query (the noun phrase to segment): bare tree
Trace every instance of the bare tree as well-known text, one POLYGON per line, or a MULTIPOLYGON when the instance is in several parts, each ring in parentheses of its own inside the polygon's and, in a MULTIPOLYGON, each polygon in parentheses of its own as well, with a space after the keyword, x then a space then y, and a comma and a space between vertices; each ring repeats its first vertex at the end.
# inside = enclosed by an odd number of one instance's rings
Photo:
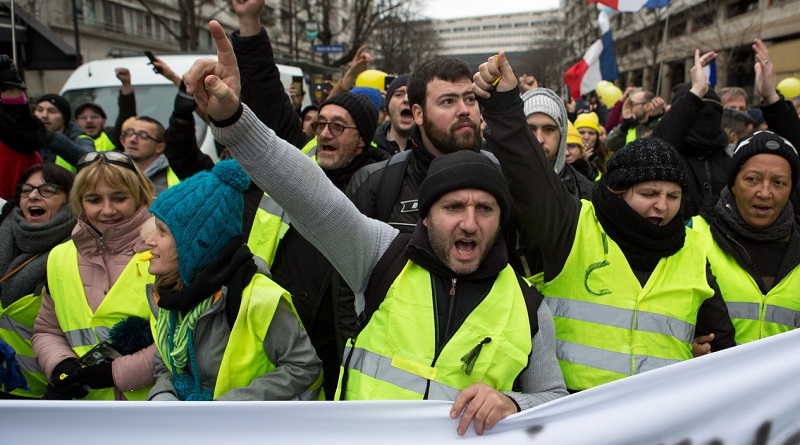
POLYGON ((388 73, 405 73, 410 72, 423 62, 435 56, 441 47, 440 40, 430 20, 420 18, 417 7, 417 2, 412 1, 397 10, 395 14, 386 19, 381 26, 376 29, 368 45, 375 48, 376 65, 388 73))
POLYGON ((563 56, 568 50, 568 43, 563 40, 540 43, 527 51, 521 64, 515 69, 518 75, 526 74, 533 75, 537 80, 539 86, 549 88, 555 91, 560 91, 560 87, 563 82, 563 75, 567 68, 563 56))
POLYGON ((396 11, 412 0, 308 0, 303 2, 300 10, 305 12, 308 20, 317 22, 320 30, 317 38, 322 44, 345 43, 346 51, 337 59, 330 61, 329 54, 323 54, 323 63, 335 66, 341 66, 352 60, 359 46, 367 42, 374 30, 392 17, 396 11))

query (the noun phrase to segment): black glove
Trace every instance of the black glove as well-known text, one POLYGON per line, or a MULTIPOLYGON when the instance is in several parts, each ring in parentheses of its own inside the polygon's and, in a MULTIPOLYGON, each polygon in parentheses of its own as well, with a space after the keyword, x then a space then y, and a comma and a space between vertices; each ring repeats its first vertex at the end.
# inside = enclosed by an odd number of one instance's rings
POLYGON ((83 367, 78 358, 68 358, 57 364, 52 372, 49 385, 43 399, 50 400, 62 400, 81 399, 88 395, 88 390, 84 388, 82 384, 68 381, 68 377, 83 367))
POLYGON ((81 383, 73 383, 56 389, 53 385, 48 385, 47 390, 42 398, 45 400, 63 400, 82 399, 88 395, 88 391, 81 383))
POLYGON ((4 54, 0 54, 0 91, 3 91, 16 88, 26 89, 26 86, 19 76, 17 69, 12 59, 8 56, 4 54))
POLYGON ((78 358, 72 357, 62 361, 55 366, 50 378, 50 386, 57 388, 61 388, 69 385, 72 382, 67 382, 66 379, 74 372, 83 367, 78 358))
POLYGON ((178 93, 175 98, 173 116, 178 119, 185 120, 194 120, 192 115, 197 105, 193 96, 187 93, 185 84, 182 80, 181 82, 178 93))
POLYGON ((71 373, 65 380, 68 384, 79 383, 94 389, 110 388, 114 386, 111 362, 103 362, 98 364, 81 368, 71 373))

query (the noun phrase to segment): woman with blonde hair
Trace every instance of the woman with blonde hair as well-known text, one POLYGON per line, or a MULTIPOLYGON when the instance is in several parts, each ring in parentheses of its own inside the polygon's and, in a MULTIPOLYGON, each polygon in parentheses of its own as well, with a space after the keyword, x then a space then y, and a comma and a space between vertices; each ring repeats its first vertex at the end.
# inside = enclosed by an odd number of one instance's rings
POLYGON ((155 351, 148 321, 150 312, 145 295, 146 285, 154 281, 152 276, 137 269, 137 262, 144 248, 139 233, 142 226, 149 218, 148 206, 153 202, 154 187, 129 157, 119 152, 88 152, 76 164, 78 172, 70 196, 70 204, 78 219, 71 240, 53 249, 48 259, 47 282, 40 311, 34 325, 33 350, 43 371, 51 379, 45 399, 143 400, 153 381, 153 358, 155 351))

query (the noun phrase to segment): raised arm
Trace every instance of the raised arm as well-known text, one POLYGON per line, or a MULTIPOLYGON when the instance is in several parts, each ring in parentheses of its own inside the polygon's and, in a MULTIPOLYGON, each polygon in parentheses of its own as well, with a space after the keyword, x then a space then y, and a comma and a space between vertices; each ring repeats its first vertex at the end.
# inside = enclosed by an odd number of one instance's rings
MULTIPOLYGON (((573 198, 547 161, 542 147, 527 125, 523 109, 523 104, 517 92, 516 78, 503 52, 499 54, 500 69, 494 61, 481 64, 479 72, 474 76, 473 89, 483 107, 483 115, 487 123, 486 138, 501 164, 504 174, 508 181, 514 202, 514 214, 518 219, 524 233, 532 238, 541 251, 545 260, 545 278, 552 278, 561 270, 571 247, 581 203, 573 198), (502 73, 502 77, 494 88, 491 84, 493 79, 502 73)), ((559 97, 552 93, 554 100, 561 101, 559 97)))
POLYGON ((184 76, 188 93, 193 94, 200 108, 208 111, 215 136, 228 147, 254 182, 265 191, 287 212, 298 231, 325 255, 355 292, 362 294, 373 267, 398 232, 389 225, 366 217, 333 185, 316 163, 259 121, 251 111, 239 102, 239 75, 233 50, 221 27, 216 21, 211 21, 209 28, 218 48, 218 60, 199 60, 184 76))

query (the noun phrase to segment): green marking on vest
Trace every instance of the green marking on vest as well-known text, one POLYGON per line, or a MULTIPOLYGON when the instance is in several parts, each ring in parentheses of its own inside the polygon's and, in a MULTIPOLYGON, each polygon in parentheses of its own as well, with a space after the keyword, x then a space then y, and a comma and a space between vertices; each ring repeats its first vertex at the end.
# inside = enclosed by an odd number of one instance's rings
POLYGON ((598 269, 608 266, 610 262, 606 260, 601 261, 603 262, 597 262, 592 264, 586 269, 584 281, 584 286, 587 292, 597 296, 601 296, 606 295, 612 293, 607 289, 603 289, 598 292, 593 291, 588 284, 588 280, 591 273, 598 269))

